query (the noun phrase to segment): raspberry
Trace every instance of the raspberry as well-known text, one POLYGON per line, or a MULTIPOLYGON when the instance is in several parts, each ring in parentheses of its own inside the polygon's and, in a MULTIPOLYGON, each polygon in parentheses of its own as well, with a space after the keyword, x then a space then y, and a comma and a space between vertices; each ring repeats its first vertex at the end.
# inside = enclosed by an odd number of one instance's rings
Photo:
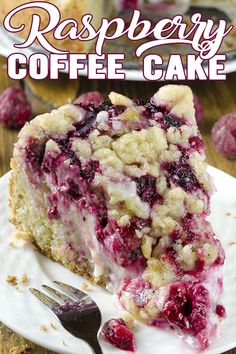
POLYGON ((203 285, 196 283, 187 282, 185 283, 177 283, 171 286, 169 291, 169 295, 163 309, 163 315, 168 321, 172 325, 176 326, 186 333, 191 334, 195 336, 201 332, 206 329, 207 325, 208 318, 209 298, 209 294, 207 289, 203 285))
POLYGON ((204 112, 203 109, 203 107, 199 98, 197 95, 194 95, 193 101, 195 110, 195 115, 197 123, 200 123, 202 121, 204 112))
POLYGON ((106 340, 115 347, 119 349, 134 352, 135 350, 134 338, 133 334, 128 328, 125 322, 121 319, 112 319, 108 321, 104 324, 104 325, 101 333, 105 340, 106 340))
POLYGON ((225 306, 223 306, 219 304, 216 306, 216 314, 221 318, 226 318, 226 311, 224 307, 225 306))
POLYGON ((136 261, 141 259, 142 257, 139 250, 141 243, 140 239, 136 236, 134 226, 132 223, 121 228, 115 222, 113 226, 112 223, 109 226, 109 232, 102 232, 102 235, 99 231, 98 237, 101 242, 103 242, 105 250, 109 258, 114 262, 122 267, 126 267, 132 264, 136 261))
POLYGON ((220 118, 214 125, 212 131, 212 139, 215 146, 218 151, 225 156, 231 159, 236 159, 236 113, 230 113, 220 118))
POLYGON ((0 97, 0 123, 7 127, 12 128, 22 128, 24 125, 30 118, 32 114, 32 109, 23 90, 19 88, 9 88, 4 91, 0 97))
POLYGON ((74 104, 76 105, 80 105, 87 106, 92 104, 94 107, 98 107, 104 100, 102 95, 101 93, 96 91, 91 91, 93 92, 88 92, 81 95, 75 100, 74 104))

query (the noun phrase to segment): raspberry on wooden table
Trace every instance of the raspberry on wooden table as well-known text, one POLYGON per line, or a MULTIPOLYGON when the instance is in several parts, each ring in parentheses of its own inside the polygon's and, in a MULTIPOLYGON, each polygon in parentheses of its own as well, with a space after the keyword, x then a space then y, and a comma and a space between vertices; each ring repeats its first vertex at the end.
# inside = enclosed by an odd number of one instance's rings
POLYGON ((215 146, 218 151, 225 156, 232 159, 236 159, 236 113, 230 113, 220 118, 214 125, 212 131, 212 139, 215 146))
POLYGON ((7 127, 12 128, 22 128, 24 125, 30 118, 32 114, 32 110, 31 105, 27 99, 26 95, 21 88, 9 88, 4 91, 0 97, 0 123, 7 127))

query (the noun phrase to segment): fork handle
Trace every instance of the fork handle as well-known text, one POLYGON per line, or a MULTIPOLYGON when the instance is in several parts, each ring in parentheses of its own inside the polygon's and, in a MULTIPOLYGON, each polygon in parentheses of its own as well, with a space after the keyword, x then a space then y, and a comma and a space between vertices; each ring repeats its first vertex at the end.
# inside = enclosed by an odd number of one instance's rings
POLYGON ((103 352, 101 347, 99 343, 97 338, 92 338, 94 339, 90 339, 88 343, 91 348, 92 348, 94 354, 103 354, 103 352))

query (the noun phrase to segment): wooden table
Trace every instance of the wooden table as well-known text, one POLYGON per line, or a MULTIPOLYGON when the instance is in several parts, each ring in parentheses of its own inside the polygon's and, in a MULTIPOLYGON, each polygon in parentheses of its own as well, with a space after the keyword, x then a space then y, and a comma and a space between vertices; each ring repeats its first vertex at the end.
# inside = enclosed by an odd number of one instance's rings
MULTIPOLYGON (((210 134, 213 123, 222 115, 231 112, 236 112, 236 95, 235 91, 236 79, 236 73, 228 75, 227 81, 223 82, 200 82, 196 81, 188 83, 200 98, 204 107, 205 113, 204 122, 200 125, 200 129, 205 141, 208 163, 236 177, 236 160, 232 161, 225 158, 216 152, 212 143, 210 134)), ((89 81, 83 77, 77 84, 66 85, 66 78, 63 77, 61 85, 66 92, 67 96, 72 99, 82 92, 93 90, 98 90, 106 94, 113 90, 134 98, 149 98, 164 83, 133 82, 111 81, 89 81)), ((27 352, 37 354, 47 354, 52 353, 29 342, 7 328, 2 324, 0 324, 0 354, 8 354, 11 348, 15 346, 19 347, 23 344, 29 344, 30 348, 27 352)), ((9 162, 12 155, 13 145, 17 138, 17 132, 5 129, 0 127, 0 176, 9 171, 9 162)), ((45 94, 46 100, 50 101, 51 106, 54 100, 58 104, 58 96, 62 91, 59 83, 56 91, 52 89, 49 94, 46 88, 38 87, 33 83, 29 81, 25 83, 10 82, 4 72, 4 61, 0 59, 0 92, 10 85, 26 85, 28 91, 33 92, 35 97, 35 93, 45 94)), ((227 353, 236 354, 236 349, 227 353)), ((63 101, 63 94, 60 100, 63 101)))

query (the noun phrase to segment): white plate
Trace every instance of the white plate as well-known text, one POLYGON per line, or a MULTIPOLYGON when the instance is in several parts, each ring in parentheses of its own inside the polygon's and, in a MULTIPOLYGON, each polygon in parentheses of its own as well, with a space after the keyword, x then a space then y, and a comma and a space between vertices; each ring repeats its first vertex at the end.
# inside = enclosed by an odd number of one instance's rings
MULTIPOLYGON (((19 52, 19 49, 15 48, 14 48, 12 36, 9 36, 6 31, 0 25, 0 55, 7 57, 12 54, 18 52, 19 52)), ((137 81, 146 81, 146 80, 143 75, 142 70, 132 69, 123 69, 122 71, 124 72, 126 76, 126 80, 137 81)), ((236 56, 233 56, 235 57, 231 59, 225 62, 225 74, 231 73, 236 71, 236 56)), ((24 54, 28 57, 37 51, 38 51, 38 48, 34 47, 33 49, 28 48, 26 49, 20 50, 20 52, 24 54)), ((83 76, 87 76, 87 68, 83 69, 85 70, 80 70, 80 75, 83 76)), ((68 72, 68 69, 65 69, 64 72, 68 72)), ((207 68, 205 68, 206 73, 207 72, 207 68)))
MULTIPOLYGON (((71 336, 61 327, 54 316, 33 297, 29 291, 28 287, 38 287, 42 284, 50 284, 54 280, 64 281, 79 288, 86 281, 81 277, 70 272, 60 265, 35 252, 31 245, 20 245, 16 248, 10 248, 9 243, 12 239, 14 228, 8 221, 10 212, 8 206, 8 187, 9 173, 0 179, 0 194, 1 198, 0 209, 0 258, 1 262, 0 273, 0 320, 13 330, 32 341, 42 346, 63 354, 91 354, 90 348, 82 341, 71 336), (20 278, 24 271, 30 279, 29 286, 20 286, 20 293, 6 282, 7 275, 12 274, 20 278), (40 324, 50 324, 51 322, 57 325, 57 330, 50 329, 46 333, 40 330, 40 324)), ((225 290, 224 303, 229 317, 222 323, 222 337, 213 344, 206 353, 211 354, 221 353, 236 346, 236 255, 236 245, 229 246, 230 242, 236 241, 236 196, 234 192, 236 188, 236 179, 210 166, 209 171, 214 178, 218 192, 214 196, 212 202, 212 212, 211 219, 215 232, 222 242, 226 252, 226 262, 224 270, 224 286, 225 290), (231 216, 225 214, 230 212, 231 216)), ((135 336, 137 347, 136 354, 156 354, 158 349, 158 354, 163 354, 174 352, 176 354, 191 353, 190 349, 186 347, 180 339, 176 337, 174 333, 138 324, 135 336)), ((113 296, 101 288, 90 285, 89 293, 95 300, 101 309, 103 321, 120 316, 122 311, 117 304, 113 296)), ((120 350, 114 349, 108 344, 101 341, 104 354, 122 354, 120 350)))

